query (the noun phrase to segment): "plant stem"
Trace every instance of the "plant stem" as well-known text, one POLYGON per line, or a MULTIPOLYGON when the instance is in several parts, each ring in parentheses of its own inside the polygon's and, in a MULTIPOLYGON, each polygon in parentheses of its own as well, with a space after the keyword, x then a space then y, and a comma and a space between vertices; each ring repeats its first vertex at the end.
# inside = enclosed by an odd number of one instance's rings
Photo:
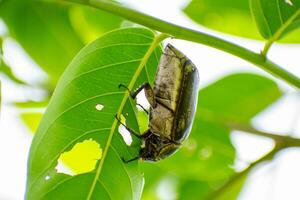
POLYGON ((262 55, 249 50, 245 48, 220 38, 197 31, 164 21, 146 14, 137 11, 133 9, 122 6, 111 1, 103 0, 62 0, 64 1, 78 3, 83 4, 103 10, 108 12, 122 17, 136 23, 140 24, 158 31, 172 35, 174 38, 186 40, 203 44, 223 51, 239 57, 247 61, 256 65, 262 69, 273 75, 282 79, 299 89, 300 89, 300 80, 298 77, 282 68, 269 60, 265 59, 262 55))
MULTIPOLYGON (((158 34, 154 39, 152 43, 141 61, 132 78, 130 82, 128 88, 131 92, 136 82, 147 62, 149 58, 155 49, 160 43, 162 41, 166 38, 170 36, 166 34, 158 34)), ((86 200, 90 200, 92 197, 96 187, 96 184, 99 178, 102 171, 105 159, 112 141, 113 135, 117 126, 118 120, 116 119, 113 122, 106 144, 104 148, 102 156, 99 164, 96 170, 95 176, 91 186, 88 194, 86 200)), ((120 117, 121 115, 124 107, 129 97, 129 92, 126 92, 124 95, 117 112, 116 118, 121 118, 120 117)))
POLYGON ((268 153, 259 159, 252 163, 245 169, 238 173, 232 176, 226 183, 216 190, 214 191, 205 198, 205 200, 211 200, 216 199, 221 195, 228 189, 232 186, 238 181, 245 177, 254 167, 263 162, 269 160, 273 159, 274 155, 280 150, 283 148, 277 147, 276 147, 273 149, 268 153))
POLYGON ((265 58, 266 58, 268 51, 273 43, 279 39, 282 35, 283 33, 289 26, 300 14, 300 9, 299 9, 276 31, 274 35, 272 35, 266 43, 261 53, 265 58))
POLYGON ((293 137, 289 136, 275 134, 264 131, 261 131, 254 128, 250 126, 246 125, 236 124, 232 124, 232 123, 228 125, 228 127, 234 130, 241 131, 256 135, 269 138, 274 140, 276 144, 281 144, 281 146, 285 148, 290 147, 300 147, 300 139, 298 138, 293 137))
POLYGON ((268 160, 272 160, 275 155, 280 151, 286 148, 293 147, 300 147, 300 139, 288 136, 279 135, 258 130, 250 126, 238 124, 226 124, 228 127, 234 130, 237 130, 245 132, 256 135, 270 138, 274 140, 275 142, 275 147, 268 153, 254 162, 250 164, 247 168, 239 172, 234 175, 223 185, 216 190, 209 194, 205 199, 207 200, 211 200, 216 199, 232 186, 238 181, 245 177, 254 167, 263 162, 268 160))

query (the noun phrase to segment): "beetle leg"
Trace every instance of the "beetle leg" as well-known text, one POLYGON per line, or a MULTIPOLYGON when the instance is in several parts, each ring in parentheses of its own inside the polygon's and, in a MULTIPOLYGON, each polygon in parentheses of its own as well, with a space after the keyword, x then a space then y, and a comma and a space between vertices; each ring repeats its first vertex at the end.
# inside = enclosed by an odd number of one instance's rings
POLYGON ((133 92, 130 91, 128 87, 123 84, 119 84, 119 88, 122 87, 126 88, 129 92, 131 97, 134 99, 135 99, 138 94, 144 89, 145 91, 145 95, 149 103, 152 108, 155 108, 157 104, 156 103, 154 92, 149 83, 148 82, 143 84, 140 87, 133 92))
POLYGON ((131 159, 127 160, 125 160, 122 156, 122 160, 124 163, 128 163, 139 159, 141 157, 138 156, 131 159))
POLYGON ((119 123, 125 127, 126 129, 127 130, 132 134, 138 138, 141 139, 142 137, 142 135, 137 133, 133 130, 129 128, 123 123, 121 121, 116 114, 115 117, 119 123))
POLYGON ((133 92, 126 86, 123 84, 119 84, 119 88, 123 87, 123 88, 127 89, 130 94, 130 96, 134 99, 136 98, 137 94, 138 94, 145 88, 149 86, 145 86, 148 85, 149 85, 150 88, 150 86, 149 83, 145 83, 143 84, 137 89, 133 92))
POLYGON ((133 94, 126 85, 122 84, 119 84, 118 88, 119 86, 119 88, 123 87, 123 88, 127 89, 127 90, 132 98, 134 98, 132 96, 133 94))
POLYGON ((147 116, 149 113, 141 104, 137 104, 138 106, 142 108, 145 113, 146 111, 147 116))

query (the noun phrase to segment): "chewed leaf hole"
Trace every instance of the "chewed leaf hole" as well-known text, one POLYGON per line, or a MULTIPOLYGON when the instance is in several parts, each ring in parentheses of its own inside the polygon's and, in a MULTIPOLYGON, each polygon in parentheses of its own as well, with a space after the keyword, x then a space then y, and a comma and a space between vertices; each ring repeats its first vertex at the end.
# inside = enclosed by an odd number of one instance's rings
MULTIPOLYGON (((130 146, 132 142, 132 138, 130 132, 121 124, 120 123, 118 130, 118 131, 121 135, 123 139, 126 144, 126 145, 130 146)), ((122 123, 124 123, 126 126, 126 121, 123 115, 121 115, 121 118, 120 116, 122 123)))
POLYGON ((62 173, 67 174, 72 176, 89 172, 94 170, 96 166, 98 160, 100 160, 102 156, 102 150, 99 145, 100 144, 95 141, 90 139, 91 140, 86 140, 82 142, 75 144, 71 150, 63 153, 59 157, 57 166, 54 168, 56 169, 58 173, 62 173))
POLYGON ((101 111, 104 107, 104 105, 100 104, 98 104, 95 106, 96 110, 101 111))
POLYGON ((45 177, 46 182, 47 181, 51 178, 48 174, 46 177, 45 177))
POLYGON ((285 0, 285 4, 286 3, 291 6, 293 6, 293 2, 292 4, 291 0, 285 0))
POLYGON ((202 148, 199 152, 200 159, 206 160, 207 159, 211 157, 213 153, 213 149, 209 146, 202 148))

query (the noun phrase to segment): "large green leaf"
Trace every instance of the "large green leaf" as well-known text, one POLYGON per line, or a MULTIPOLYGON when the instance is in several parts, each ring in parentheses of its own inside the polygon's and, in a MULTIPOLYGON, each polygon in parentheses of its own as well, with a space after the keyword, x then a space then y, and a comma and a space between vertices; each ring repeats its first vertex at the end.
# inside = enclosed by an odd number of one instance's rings
MULTIPOLYGON (((281 29, 281 33, 278 37, 288 33, 293 30, 300 27, 300 1, 298 0, 284 1, 286 0, 250 0, 250 4, 253 17, 255 20, 259 30, 261 34, 264 38, 268 39, 274 36, 275 33, 281 29)), ((299 31, 298 33, 298 39, 299 37, 299 31)))
MULTIPOLYGON (((127 91, 117 87, 121 83, 128 85, 137 75, 137 68, 145 62, 154 39, 154 33, 147 29, 137 28, 130 28, 114 31, 106 34, 83 49, 74 59, 65 72, 60 80, 32 143, 29 160, 27 190, 26 195, 27 199, 140 199, 144 179, 137 168, 137 162, 126 164, 120 158, 130 159, 138 154, 140 143, 134 139, 132 146, 127 146, 118 132, 118 124, 114 115, 121 111, 126 118, 126 124, 138 131, 138 127, 135 115, 135 108, 133 102, 126 100, 127 91), (102 155, 94 170, 73 176, 59 173, 55 170, 58 159, 62 153, 70 151, 75 145, 87 140, 96 141, 100 146, 102 155)), ((157 48, 148 60, 145 67, 135 83, 135 87, 145 81, 152 82, 161 52, 161 48, 157 48)), ((79 163, 81 158, 77 157, 79 163)))
MULTIPOLYGON (((264 12, 255 12, 256 22, 259 22, 259 31, 257 29, 254 21, 251 16, 250 8, 249 4, 249 0, 237 0, 239 1, 231 0, 191 0, 191 2, 184 8, 184 12, 193 20, 198 23, 209 28, 235 35, 257 39, 263 39, 259 33, 262 31, 260 26, 266 27, 266 23, 265 19, 263 15, 267 16, 267 23, 275 25, 274 28, 280 24, 278 20, 278 11, 274 8, 273 4, 280 2, 280 4, 286 4, 285 8, 286 7, 291 7, 294 11, 297 3, 298 6, 299 2, 298 0, 291 1, 296 5, 290 6, 283 0, 262 0, 265 4, 266 9, 263 9, 264 12)), ((300 42, 299 34, 300 29, 281 42, 300 42)), ((286 20, 286 17, 290 16, 290 12, 288 12, 284 19, 286 20)), ((258 2, 261 0, 252 0, 258 2)), ((262 11, 257 9, 256 9, 256 11, 262 11)), ((295 28, 296 24, 293 25, 295 28)))
POLYGON ((1 16, 7 25, 10 33, 21 45, 32 58, 41 66, 43 70, 49 74, 53 85, 54 85, 61 74, 70 61, 80 49, 83 45, 80 39, 74 31, 71 25, 66 7, 59 4, 58 3, 54 4, 48 1, 18 0, 5 0, 0 2, 0 18, 1 16))

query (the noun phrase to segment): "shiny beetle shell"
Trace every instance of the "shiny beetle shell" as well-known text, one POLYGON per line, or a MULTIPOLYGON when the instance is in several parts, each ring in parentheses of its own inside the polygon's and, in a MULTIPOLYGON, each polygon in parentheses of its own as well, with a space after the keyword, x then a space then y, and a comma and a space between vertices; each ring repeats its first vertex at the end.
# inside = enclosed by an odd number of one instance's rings
POLYGON ((146 96, 151 105, 149 119, 149 130, 143 135, 144 143, 144 147, 141 149, 140 156, 143 160, 150 161, 157 161, 169 156, 176 152, 182 143, 188 136, 191 130, 192 125, 197 105, 199 79, 199 75, 196 67, 187 57, 170 44, 169 43, 166 47, 164 52, 161 57, 158 67, 152 93, 149 90, 145 89, 146 96))

